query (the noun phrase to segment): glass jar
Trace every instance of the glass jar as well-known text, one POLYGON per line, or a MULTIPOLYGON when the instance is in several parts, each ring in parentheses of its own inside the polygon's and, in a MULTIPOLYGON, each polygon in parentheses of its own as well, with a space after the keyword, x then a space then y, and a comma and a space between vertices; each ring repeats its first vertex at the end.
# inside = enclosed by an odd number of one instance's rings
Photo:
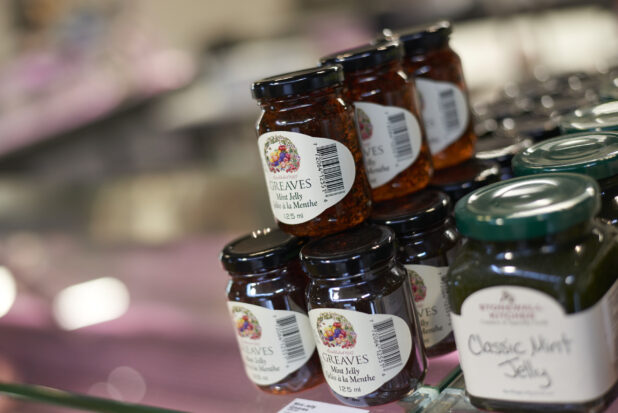
POLYGON ((450 320, 450 313, 446 288, 446 276, 448 268, 460 244, 460 237, 450 216, 450 203, 447 195, 439 191, 430 189, 395 200, 377 204, 370 218, 373 223, 387 226, 395 232, 397 240, 397 260, 404 265, 408 273, 412 287, 414 301, 420 321, 420 325, 427 356, 432 357, 455 351, 455 343, 450 320))
POLYGON ((394 233, 386 227, 363 225, 351 230, 310 242, 301 251, 301 259, 310 277, 310 283, 307 290, 309 315, 325 378, 335 396, 344 403, 355 406, 379 405, 398 400, 414 390, 423 380, 426 369, 426 360, 416 313, 413 303, 411 286, 404 268, 395 262, 394 233))
POLYGON ((530 138, 537 142, 560 135, 560 130, 556 119, 544 114, 532 113, 527 113, 514 117, 505 118, 500 122, 500 126, 507 134, 511 134, 515 136, 521 136, 530 138))
POLYGON ((459 165, 444 169, 436 172, 430 183, 430 187, 434 188, 446 193, 450 198, 452 207, 456 204, 458 200, 467 194, 479 188, 499 180, 500 174, 500 168, 499 164, 493 161, 477 159, 473 158, 459 165))
POLYGON ((598 184, 591 177, 569 173, 554 173, 515 178, 481 188, 462 199, 455 208, 457 228, 467 240, 449 269, 447 280, 452 320, 460 361, 471 402, 481 409, 511 412, 600 412, 616 395, 618 374, 616 349, 618 332, 615 315, 618 311, 618 233, 612 228, 593 219, 600 207, 598 184))
POLYGON ((343 102, 341 94, 343 72, 340 66, 328 66, 275 76, 255 82, 252 86, 253 96, 257 99, 262 110, 257 126, 259 153, 264 170, 272 209, 280 229, 297 236, 322 236, 352 227, 364 221, 370 213, 371 195, 354 124, 352 109, 343 102))
POLYGON ((220 255, 221 262, 231 277, 227 287, 228 307, 235 325, 237 338, 247 375, 261 390, 276 394, 285 394, 303 390, 324 382, 306 310, 305 291, 308 280, 300 265, 299 250, 305 241, 276 229, 265 229, 238 239, 226 245, 220 255))
POLYGON ((559 121, 559 127, 561 132, 565 134, 581 132, 604 131, 618 131, 618 100, 597 105, 580 108, 569 114, 562 116, 559 121))
POLYGON ((590 132, 565 135, 536 144, 516 155, 512 162, 514 171, 517 176, 554 172, 572 172, 584 174, 596 179, 601 189, 601 200, 602 204, 599 216, 604 222, 618 227, 618 133, 604 132, 590 132))
POLYGON ((415 97, 414 82, 409 82, 401 67, 402 48, 397 42, 378 45, 367 45, 320 58, 322 64, 342 64, 345 73, 344 94, 346 101, 353 103, 355 108, 355 119, 374 201, 378 202, 398 197, 420 190, 428 184, 433 171, 430 154, 415 97))
POLYGON ((433 159, 434 168, 438 170, 461 163, 474 155, 474 145, 476 138, 460 57, 449 47, 449 37, 452 31, 450 22, 443 21, 421 29, 412 29, 398 33, 398 39, 403 44, 405 52, 403 63, 404 71, 415 81, 422 100, 422 114, 433 159))
POLYGON ((476 159, 495 161, 500 165, 500 180, 505 180, 513 177, 511 162, 514 155, 530 147, 533 143, 531 139, 514 136, 501 132, 493 132, 482 137, 476 143, 476 159))

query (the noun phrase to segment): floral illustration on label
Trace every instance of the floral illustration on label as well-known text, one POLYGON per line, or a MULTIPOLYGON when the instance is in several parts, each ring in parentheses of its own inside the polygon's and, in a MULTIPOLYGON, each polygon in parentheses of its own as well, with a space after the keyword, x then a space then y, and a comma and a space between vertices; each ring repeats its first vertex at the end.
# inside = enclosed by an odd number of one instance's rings
POLYGON ((373 131, 373 126, 368 115, 360 108, 356 108, 356 118, 360 136, 362 140, 367 140, 371 138, 373 131))
POLYGON ((291 140, 283 136, 277 135, 269 138, 264 145, 264 155, 270 171, 274 173, 282 172, 291 173, 298 171, 300 164, 300 156, 296 147, 291 140))
POLYGON ((233 317, 236 323, 237 332, 240 337, 254 339, 259 339, 261 336, 261 328, 259 323, 253 313, 247 309, 236 306, 232 308, 233 317))
POLYGON ((356 343, 357 336, 350 322, 343 316, 336 313, 322 313, 317 320, 317 330, 320 338, 325 346, 332 347, 339 347, 343 349, 350 349, 354 347, 356 343))
POLYGON ((408 269, 408 275, 409 273, 414 299, 417 303, 425 299, 427 293, 427 289, 425 284, 422 278, 416 271, 408 269))

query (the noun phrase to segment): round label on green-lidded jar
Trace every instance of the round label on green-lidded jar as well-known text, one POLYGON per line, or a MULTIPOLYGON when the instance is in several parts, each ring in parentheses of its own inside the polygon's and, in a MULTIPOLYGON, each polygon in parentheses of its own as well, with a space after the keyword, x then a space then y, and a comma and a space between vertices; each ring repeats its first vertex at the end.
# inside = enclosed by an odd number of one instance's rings
POLYGON ((412 349, 412 337, 408 324, 400 317, 384 314, 367 314, 355 311, 330 308, 321 308, 309 310, 309 317, 326 381, 334 392, 344 397, 361 397, 372 393, 399 374, 409 360, 412 349))
POLYGON ((397 175, 412 165, 420 153, 422 138, 420 126, 415 116, 409 111, 400 107, 388 106, 365 102, 354 102, 355 110, 355 120, 363 153, 363 157, 369 182, 372 188, 381 186, 392 180, 397 175))
POLYGON ((239 302, 228 302, 228 309, 235 325, 236 335, 247 375, 256 385, 268 385, 275 384, 303 366, 313 354, 315 348, 308 316, 295 311, 279 310, 273 310, 258 306, 239 302))
POLYGON ((353 186, 356 173, 356 168, 353 155, 345 145, 332 139, 316 137, 294 132, 278 131, 262 134, 258 140, 258 144, 273 214, 278 221, 292 225, 305 223, 315 218, 327 209, 335 205, 345 197, 353 186))
POLYGON ((467 100, 462 90, 453 83, 417 77, 415 83, 420 94, 423 120, 430 149, 432 154, 438 153, 459 139, 468 127, 470 113, 467 100))
POLYGON ((571 173, 546 173, 515 178, 485 186, 467 195, 458 202, 455 208, 456 225, 461 234, 472 239, 490 241, 507 241, 531 239, 557 233, 594 217, 600 209, 600 191, 598 183, 592 178, 584 175, 571 173))
POLYGON ((470 395, 481 398, 530 403, 580 403, 596 399, 606 393, 618 381, 618 319, 614 316, 618 310, 618 281, 596 305, 581 312, 566 314, 562 306, 551 296, 531 288, 512 286, 496 286, 476 291, 464 300, 460 315, 451 313, 456 342, 467 391, 470 395))
POLYGON ((512 161, 513 171, 517 176, 551 172, 573 172, 588 175, 598 180, 618 175, 618 133, 606 132, 585 132, 560 136, 536 144, 516 155, 512 161))

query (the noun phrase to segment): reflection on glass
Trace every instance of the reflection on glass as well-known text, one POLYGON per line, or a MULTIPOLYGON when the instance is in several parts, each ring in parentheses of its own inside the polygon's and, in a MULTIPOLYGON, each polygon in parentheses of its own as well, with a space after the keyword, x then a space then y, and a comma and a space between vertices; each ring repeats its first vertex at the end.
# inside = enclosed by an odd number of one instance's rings
POLYGON ((53 309, 54 316, 58 324, 66 330, 72 330, 112 320, 121 317, 128 308, 130 300, 128 289, 120 280, 110 277, 103 277, 68 287, 58 293, 54 300, 53 309))
POLYGON ((15 281, 10 271, 5 267, 0 266, 0 317, 1 317, 7 314, 13 305, 15 301, 17 290, 15 281))

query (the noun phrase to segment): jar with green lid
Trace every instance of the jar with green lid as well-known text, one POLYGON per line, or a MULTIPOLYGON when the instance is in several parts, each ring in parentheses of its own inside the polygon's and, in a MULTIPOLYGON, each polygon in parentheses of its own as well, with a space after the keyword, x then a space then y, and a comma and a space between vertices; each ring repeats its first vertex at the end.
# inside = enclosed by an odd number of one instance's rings
POLYGON ((500 165, 495 161, 472 158, 464 163, 445 169, 436 172, 430 183, 430 187, 446 193, 451 198, 451 205, 455 205, 457 201, 467 194, 479 188, 494 182, 500 181, 500 165))
POLYGON ((455 343, 450 320, 450 312, 446 290, 446 276, 449 264, 452 262, 461 242, 460 236, 456 229, 451 215, 449 198, 444 192, 428 189, 415 194, 382 203, 376 205, 370 218, 373 223, 387 226, 395 232, 397 240, 397 260, 404 265, 409 274, 415 304, 419 317, 426 353, 430 357, 442 355, 455 350, 455 343))
POLYGON ((398 400, 415 390, 422 381, 426 370, 426 359, 417 315, 413 303, 411 286, 406 271, 395 259, 395 235, 388 227, 363 225, 351 230, 312 241, 301 249, 301 259, 311 279, 307 292, 309 316, 325 378, 335 396, 344 403, 356 406, 380 405, 398 400))
POLYGON ((497 162, 500 166, 500 180, 511 179, 513 175, 511 164, 513 156, 532 145, 532 139, 515 136, 497 131, 485 135, 476 142, 476 153, 475 158, 483 160, 487 160, 497 162))
POLYGON ((562 116, 559 121, 559 127, 561 132, 565 134, 581 132, 602 131, 618 131, 618 101, 612 101, 597 105, 580 108, 569 114, 562 116))
POLYGON ((599 88, 599 97, 601 101, 605 102, 609 102, 613 101, 618 100, 618 76, 614 75, 608 75, 607 78, 602 81, 599 88))
POLYGON ((479 408, 509 412, 600 412, 615 398, 618 387, 618 325, 615 315, 618 311, 618 234, 613 228, 593 219, 600 207, 599 187, 595 180, 585 175, 569 173, 554 173, 515 178, 486 186, 464 197, 455 207, 456 227, 467 240, 449 270, 447 280, 452 322, 461 364, 471 402, 479 408))
POLYGON ((301 268, 298 251, 307 241, 277 230, 266 229, 257 231, 229 243, 222 250, 220 260, 231 278, 227 287, 228 309, 233 320, 237 339, 247 375, 262 391, 275 394, 285 394, 300 391, 314 386, 324 381, 306 310, 305 294, 308 278, 301 268))
POLYGON ((601 220, 618 227, 618 133, 604 132, 590 132, 565 135, 536 144, 516 155, 513 159, 512 164, 515 175, 519 176, 551 172, 573 172, 587 175, 597 180, 601 189, 601 200, 602 204, 599 216, 601 220))

